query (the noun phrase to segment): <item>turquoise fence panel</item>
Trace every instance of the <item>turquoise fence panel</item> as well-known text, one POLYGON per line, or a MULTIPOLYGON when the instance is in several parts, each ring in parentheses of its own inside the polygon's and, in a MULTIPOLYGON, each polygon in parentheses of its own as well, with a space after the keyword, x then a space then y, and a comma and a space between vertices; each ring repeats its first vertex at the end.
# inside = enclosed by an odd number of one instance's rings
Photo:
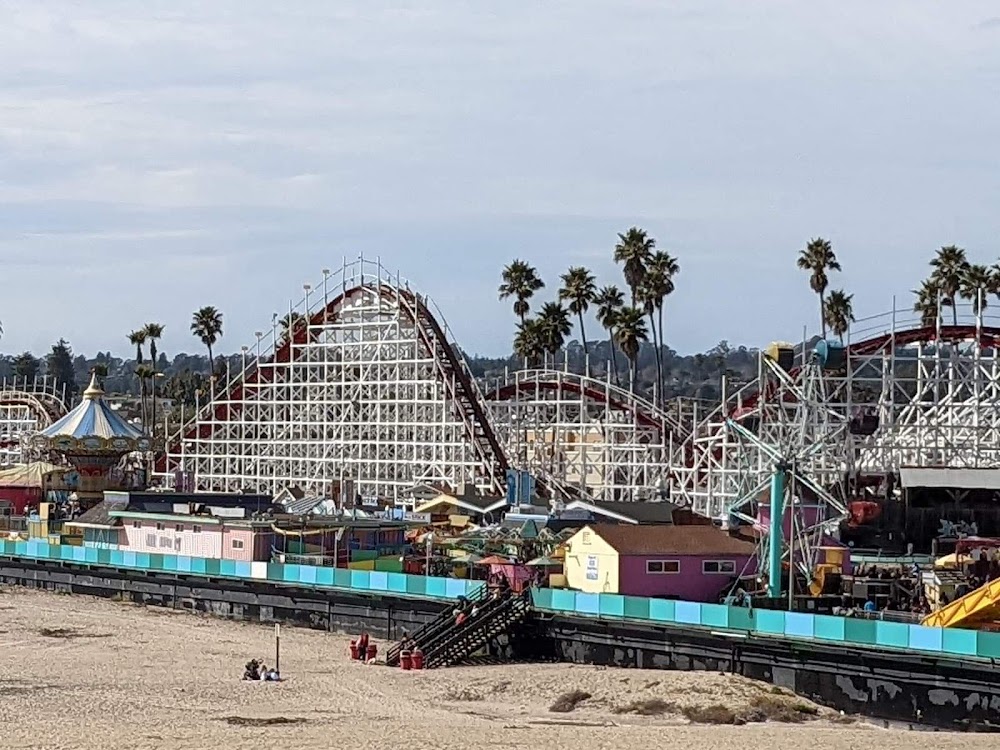
POLYGON ((135 566, 144 569, 149 568, 150 564, 150 554, 146 553, 136 552, 135 555, 135 566))
POLYGON ((335 581, 335 572, 333 568, 329 567, 317 567, 315 574, 315 585, 320 586, 333 586, 335 581))
POLYGON ((701 625, 701 605, 695 602, 683 601, 679 600, 675 602, 675 609, 674 620, 679 623, 697 625, 701 625))
POLYGON ((387 573, 387 590, 389 591, 401 593, 407 593, 407 579, 405 575, 401 573, 387 573))
POLYGON ((540 609, 552 609, 552 598, 553 592, 551 589, 543 588, 532 589, 531 593, 533 606, 540 609))
POLYGON ((341 569, 339 568, 334 570, 334 585, 341 588, 350 588, 352 580, 352 571, 349 569, 341 569))
POLYGON ((388 591, 388 575, 386 572, 372 571, 369 577, 369 586, 372 590, 381 591, 388 591))
POLYGON ((843 642, 845 639, 845 618, 826 615, 816 615, 814 619, 814 637, 821 639, 830 641, 843 642))
POLYGON ((58 557, 63 560, 73 560, 73 552, 75 548, 74 546, 66 545, 60 545, 56 548, 58 553, 58 557))
POLYGON ((979 631, 978 635, 977 652, 978 656, 985 658, 995 658, 1000 657, 1000 633, 996 633, 979 631))
MULTIPOLYGON (((99 561, 98 549, 94 548, 86 548, 85 560, 89 564, 95 564, 99 561)), ((148 557, 144 565, 141 567, 149 568, 149 562, 148 557)))
MULTIPOLYGON (((252 565, 250 561, 237 560, 239 561, 235 561, 235 574, 240 577, 249 579, 252 578, 252 565)), ((315 583, 315 568, 311 566, 303 566, 306 567, 312 567, 312 579, 307 582, 311 583, 315 583)))
POLYGON ((864 620, 849 618, 845 622, 845 641, 867 645, 875 645, 877 641, 876 628, 876 622, 871 620, 864 620))
POLYGON ((715 604, 700 604, 701 616, 701 624, 706 627, 721 628, 728 629, 730 626, 729 607, 725 605, 715 604))
POLYGON ((729 627, 735 629, 746 631, 752 631, 755 625, 754 610, 746 607, 736 606, 731 606, 728 613, 729 627))
MULTIPOLYGON (((282 566, 281 576, 280 580, 284 582, 295 583, 301 580, 301 570, 302 566, 298 564, 286 564, 282 566)), ((226 566, 230 561, 222 561, 221 572, 222 575, 230 575, 229 570, 235 570, 234 566, 226 566)))
MULTIPOLYGON (((101 548, 103 549, 98 549, 97 562, 102 565, 112 565, 112 557, 111 550, 101 548)), ((151 563, 151 567, 162 571, 162 566, 159 559, 160 555, 152 555, 151 563)))
POLYGON ((558 589, 552 592, 551 606, 555 610, 572 612, 576 610, 576 592, 572 590, 558 589))
POLYGON ((756 622, 755 631, 763 634, 776 635, 784 635, 785 623, 785 613, 781 611, 760 609, 755 611, 755 618, 756 622))
POLYGON ((602 617, 624 617, 624 603, 625 597, 617 594, 601 594, 599 597, 599 612, 602 617))
POLYGON ((676 602, 672 600, 656 599, 649 599, 649 613, 650 619, 660 622, 675 622, 675 608, 676 602))
POLYGON ((187 556, 177 556, 177 568, 178 572, 190 573, 192 568, 192 558, 187 556))
POLYGON ((138 563, 137 554, 133 551, 125 551, 123 554, 123 561, 124 565, 131 567, 136 567, 138 563))
POLYGON ((881 646, 897 648, 909 648, 909 634, 908 625, 903 623, 876 621, 876 644, 881 646))
MULTIPOLYGON (((162 558, 163 571, 176 572, 177 568, 177 555, 163 555, 162 558)), ((119 562, 112 562, 112 564, 122 564, 119 562)))
MULTIPOLYGON (((73 553, 73 560, 79 562, 84 562, 86 559, 86 548, 82 547, 77 547, 72 547, 73 553)), ((133 559, 132 566, 135 567, 134 554, 133 559)))
MULTIPOLYGON (((218 575, 228 577, 235 577, 236 573, 236 568, 235 561, 223 559, 218 561, 218 575)), ((293 582, 298 580, 297 570, 290 578, 289 568, 294 566, 285 566, 284 575, 284 580, 293 582)))
POLYGON ((350 587, 358 589, 370 589, 370 573, 367 571, 355 570, 351 569, 350 572, 350 587))
POLYGON ((436 598, 447 598, 447 593, 446 580, 438 577, 427 577, 411 576, 414 578, 422 578, 424 581, 426 595, 436 598))
POLYGON ((591 593, 577 592, 575 599, 575 612, 590 615, 598 615, 600 612, 600 595, 591 593))
POLYGON ((942 641, 943 651, 950 654, 956 654, 972 656, 978 656, 978 631, 960 629, 942 628, 942 641))
POLYGON ((943 635, 944 629, 940 628, 925 627, 918 625, 908 625, 908 642, 909 648, 930 651, 939 652, 943 650, 943 635))
POLYGON ((468 596, 468 589, 466 585, 466 581, 446 578, 445 581, 447 597, 453 599, 462 596, 468 596))
POLYGON ((785 634, 789 636, 804 638, 813 638, 815 625, 814 616, 806 613, 790 612, 785 614, 785 634))
POLYGON ((650 600, 644 597, 624 596, 623 613, 624 617, 632 619, 650 619, 650 600))
MULTIPOLYGON (((407 594, 423 596, 427 595, 426 586, 426 580, 424 576, 402 574, 404 579, 405 590, 407 594)), ((392 578, 390 578, 390 585, 392 585, 392 578)))

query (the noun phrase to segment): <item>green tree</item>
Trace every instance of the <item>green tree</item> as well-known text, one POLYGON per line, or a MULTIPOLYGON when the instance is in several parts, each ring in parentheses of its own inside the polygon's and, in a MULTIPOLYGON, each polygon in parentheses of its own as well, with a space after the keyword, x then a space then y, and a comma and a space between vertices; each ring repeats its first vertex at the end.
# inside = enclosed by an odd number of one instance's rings
POLYGON ((523 261, 516 259, 503 269, 502 276, 502 282, 499 288, 499 299, 503 300, 512 297, 514 298, 513 310, 523 324, 530 309, 530 300, 536 292, 545 287, 544 283, 538 275, 537 270, 529 264, 523 261))
POLYGON ((15 357, 12 364, 14 375, 17 379, 24 380, 34 380, 39 373, 40 367, 40 360, 33 356, 31 352, 25 351, 15 357))
POLYGON ((618 344, 631 363, 631 390, 635 392, 638 376, 638 361, 642 343, 648 340, 648 333, 644 317, 644 311, 634 307, 625 307, 616 315, 615 326, 615 337, 618 344))
POLYGON ((222 313, 212 306, 205 306, 196 311, 193 316, 190 328, 193 335, 197 338, 207 347, 209 360, 209 373, 214 371, 213 347, 223 335, 223 318, 222 313))
POLYGON ((636 306, 640 287, 646 272, 646 267, 655 246, 655 240, 647 235, 646 231, 633 226, 623 234, 618 235, 619 240, 614 249, 614 262, 622 264, 624 278, 631 291, 632 307, 636 306))
POLYGON ((932 269, 930 280, 934 283, 941 295, 941 305, 952 307, 953 325, 957 325, 957 312, 956 301, 962 287, 962 281, 969 267, 969 263, 964 249, 952 245, 940 248, 935 256, 930 262, 932 269))
POLYGON ((855 320, 853 312, 853 295, 848 295, 842 290, 831 290, 825 306, 826 322, 831 332, 838 337, 841 342, 851 323, 855 320))
POLYGON ((60 339, 52 348, 46 359, 46 367, 47 373, 55 382, 56 387, 61 390, 65 387, 67 395, 75 395, 77 388, 75 380, 75 372, 71 347, 64 339, 60 339))
POLYGON ((528 319, 518 324, 514 342, 514 351, 517 356, 526 362, 528 367, 537 367, 544 352, 543 330, 540 321, 536 319, 528 319))
POLYGON ((542 343, 545 351, 552 356, 554 365, 556 353, 563 347, 566 337, 572 333, 572 323, 570 322, 569 311, 557 302, 549 302, 544 304, 539 312, 538 321, 541 329, 542 343))
POLYGON ((820 304, 820 317, 823 337, 826 338, 825 294, 829 284, 829 272, 834 271, 840 271, 841 267, 829 241, 822 238, 813 238, 807 245, 805 249, 801 251, 797 261, 797 267, 810 273, 810 288, 819 296, 820 304))
POLYGON ((600 289, 596 296, 594 301, 597 308, 597 320, 608 333, 612 368, 614 372, 615 383, 619 384, 619 376, 616 357, 615 331, 617 316, 624 307, 624 295, 617 286, 609 285, 600 289))
POLYGON ((584 315, 595 300, 597 290, 595 279, 592 273, 584 267, 572 267, 561 277, 562 285, 559 291, 559 299, 567 302, 570 313, 577 315, 580 328, 580 333, 586 359, 586 375, 590 376, 589 348, 585 332, 584 321, 584 315))
POLYGON ((996 293, 998 289, 996 277, 988 267, 978 264, 970 264, 965 268, 960 281, 959 295, 963 298, 970 301, 973 311, 977 314, 988 305, 988 295, 996 293))

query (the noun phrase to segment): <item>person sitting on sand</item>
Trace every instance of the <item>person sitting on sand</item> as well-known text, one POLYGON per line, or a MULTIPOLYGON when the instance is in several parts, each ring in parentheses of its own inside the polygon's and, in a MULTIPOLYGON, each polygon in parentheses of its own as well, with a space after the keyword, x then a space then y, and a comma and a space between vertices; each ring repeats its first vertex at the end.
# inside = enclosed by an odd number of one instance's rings
POLYGON ((261 679, 261 669, 263 665, 259 663, 256 659, 254 659, 246 663, 244 674, 242 680, 251 680, 256 681, 261 679))

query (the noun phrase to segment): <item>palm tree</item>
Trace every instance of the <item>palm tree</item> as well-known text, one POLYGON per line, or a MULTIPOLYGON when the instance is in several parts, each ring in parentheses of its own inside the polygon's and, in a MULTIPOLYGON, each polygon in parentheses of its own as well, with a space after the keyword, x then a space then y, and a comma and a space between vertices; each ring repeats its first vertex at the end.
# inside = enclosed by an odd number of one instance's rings
POLYGON ((637 377, 638 359, 642 343, 648 340, 648 334, 644 318, 644 311, 634 307, 625 307, 616 315, 615 328, 615 339, 631 363, 631 390, 635 392, 637 377))
POLYGON ((988 304, 987 295, 997 292, 997 278, 987 266, 978 264, 971 264, 966 267, 960 281, 960 287, 959 292, 961 297, 970 301, 975 313, 979 314, 988 304))
POLYGON ((853 295, 848 295, 842 290, 831 290, 826 301, 825 311, 826 323, 833 334, 843 343, 843 338, 850 325, 855 319, 853 313, 853 295))
POLYGON ((530 309, 529 300, 534 294, 545 286, 534 267, 523 261, 515 259, 502 272, 502 283, 499 288, 499 299, 503 300, 510 297, 514 297, 513 310, 523 324, 530 309))
POLYGON ((205 306, 196 311, 193 316, 190 328, 192 333, 207 347, 209 360, 209 373, 214 372, 213 347, 223 335, 223 328, 222 313, 212 306, 205 306))
POLYGON ((143 352, 142 347, 145 343, 147 339, 147 334, 145 329, 139 329, 128 334, 128 339, 130 343, 136 346, 136 361, 137 365, 141 365, 143 362, 143 352))
POLYGON ((646 231, 633 226, 625 234, 618 233, 619 241, 616 245, 614 251, 614 262, 623 264, 623 273, 625 280, 631 291, 632 306, 636 306, 640 285, 646 273, 646 267, 655 246, 655 240, 647 235, 646 231))
POLYGON ((675 289, 673 278, 680 271, 677 259, 663 251, 656 251, 650 258, 647 265, 646 274, 640 289, 640 297, 650 321, 656 358, 658 393, 662 393, 663 383, 662 350, 664 338, 663 325, 663 308, 666 299, 675 289), (653 310, 658 311, 658 321, 653 321, 653 310))
POLYGON ((602 288, 595 297, 594 302, 597 307, 597 318, 599 323, 608 331, 611 354, 611 361, 616 384, 620 383, 616 360, 615 343, 615 332, 617 316, 624 306, 624 296, 620 289, 612 284, 602 288))
POLYGON ((154 323, 149 323, 145 326, 144 330, 150 343, 150 355, 153 374, 150 380, 151 392, 151 435, 155 434, 156 422, 156 379, 157 375, 156 370, 158 353, 156 343, 163 336, 164 327, 162 324, 154 323))
POLYGON ((297 332, 301 330, 306 321, 305 315, 294 310, 281 318, 280 323, 282 330, 281 342, 283 343, 293 337, 297 332))
POLYGON ((962 280, 969 265, 965 250, 953 245, 940 248, 930 264, 933 269, 931 276, 941 295, 941 306, 952 306, 953 320, 953 325, 957 325, 957 317, 956 298, 962 288, 962 280))
POLYGON ((514 351, 517 356, 525 361, 529 367, 536 367, 544 351, 542 328, 539 319, 528 319, 517 325, 517 333, 514 340, 514 351))
POLYGON ((913 311, 921 314, 921 324, 925 327, 935 327, 938 321, 940 298, 940 291, 936 283, 932 278, 923 281, 920 289, 912 291, 916 296, 913 311))
POLYGON ((826 333, 825 293, 829 283, 829 271, 840 271, 841 267, 829 241, 822 238, 815 238, 810 240, 805 249, 801 251, 797 261, 798 268, 810 272, 810 287, 819 296, 822 333, 825 339, 826 333))
POLYGON ((569 317, 569 311, 557 302, 548 302, 543 305, 538 316, 543 347, 546 352, 552 355, 554 364, 556 353, 562 348, 566 338, 572 331, 572 324, 569 317))
POLYGON ((597 292, 595 279, 592 273, 584 267, 571 267, 561 278, 563 284, 559 292, 559 299, 568 301, 568 308, 570 312, 578 316, 581 339, 583 344, 585 356, 586 375, 590 376, 589 350, 584 325, 584 315, 595 300, 597 292))
POLYGON ((151 424, 147 421, 147 381, 152 381, 155 376, 155 371, 153 367, 149 365, 143 364, 136 367, 135 374, 139 380, 140 390, 140 409, 143 428, 152 436, 151 424))

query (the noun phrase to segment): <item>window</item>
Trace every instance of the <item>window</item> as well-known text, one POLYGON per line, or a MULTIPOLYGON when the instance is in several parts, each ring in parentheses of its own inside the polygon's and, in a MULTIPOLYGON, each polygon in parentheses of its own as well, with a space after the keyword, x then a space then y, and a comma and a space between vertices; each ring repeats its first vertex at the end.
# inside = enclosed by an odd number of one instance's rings
POLYGON ((679 573, 680 567, 679 560, 648 560, 646 564, 647 574, 675 574, 679 573))
POLYGON ((194 525, 192 529, 193 533, 197 534, 201 533, 202 529, 202 527, 198 525, 194 525))
POLYGON ((155 549, 157 546, 157 538, 155 534, 146 534, 146 543, 147 547, 155 549))
POLYGON ((244 541, 241 539, 233 539, 231 544, 233 549, 244 549, 244 541))
POLYGON ((705 560, 702 565, 704 574, 726 574, 731 575, 735 574, 735 562, 730 560, 705 560))
POLYGON ((156 525, 156 529, 159 531, 163 531, 165 527, 163 523, 158 522, 156 525))
POLYGON ((184 531, 184 525, 182 524, 176 524, 175 527, 175 532, 179 533, 184 531))
POLYGON ((134 528, 139 530, 142 526, 141 521, 136 520, 132 522, 133 529, 134 528))
POLYGON ((585 530, 582 535, 582 544, 590 544, 591 538, 591 532, 585 530))

